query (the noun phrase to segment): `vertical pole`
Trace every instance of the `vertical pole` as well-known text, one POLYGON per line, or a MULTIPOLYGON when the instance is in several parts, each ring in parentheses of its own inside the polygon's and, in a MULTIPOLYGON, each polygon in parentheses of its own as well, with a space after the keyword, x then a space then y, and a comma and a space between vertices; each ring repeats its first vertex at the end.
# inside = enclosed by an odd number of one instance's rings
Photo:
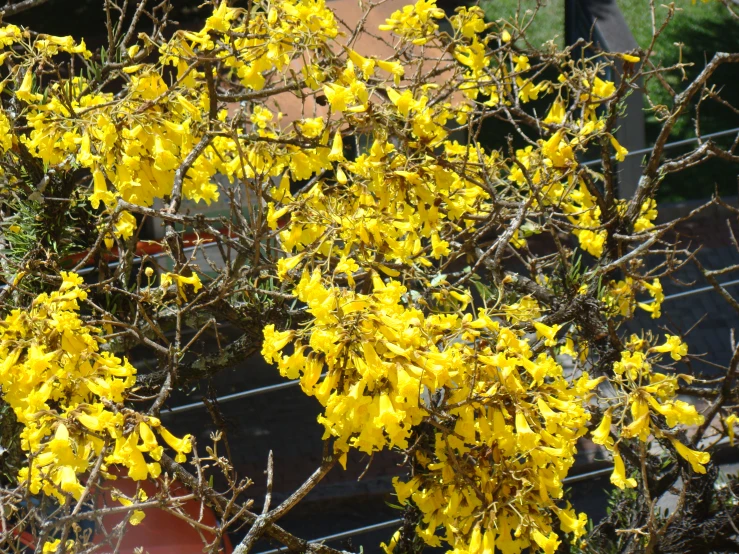
MULTIPOLYGON (((592 40, 595 46, 601 50, 609 52, 622 52, 635 50, 638 46, 615 0, 565 0, 565 40, 569 46, 579 39, 592 40)), ((619 119, 616 137, 619 142, 630 151, 644 148, 646 144, 643 105, 643 94, 639 83, 639 88, 633 90, 625 100, 626 116, 619 119)), ((631 156, 624 161, 618 164, 619 197, 630 198, 635 191, 641 174, 641 157, 631 156)), ((621 73, 621 67, 617 65, 617 72, 621 73)))

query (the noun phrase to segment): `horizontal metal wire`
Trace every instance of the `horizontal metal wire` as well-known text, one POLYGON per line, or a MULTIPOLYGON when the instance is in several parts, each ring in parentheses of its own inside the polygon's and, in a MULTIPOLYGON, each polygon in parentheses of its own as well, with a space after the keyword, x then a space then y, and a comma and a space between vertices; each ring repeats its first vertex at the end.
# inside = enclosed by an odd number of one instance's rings
MULTIPOLYGON (((307 541, 310 543, 319 543, 332 541, 350 537, 356 535, 379 530, 397 525, 403 521, 402 519, 395 519, 384 522, 350 530, 320 538, 307 541)), ((567 485, 575 483, 599 478, 610 474, 613 470, 613 465, 588 472, 566 477, 563 480, 563 484, 567 485)), ((287 551, 285 547, 262 552, 258 554, 278 554, 287 551)), ((730 442, 728 437, 724 437, 713 446, 728 444, 730 442)))
MULTIPOLYGON (((202 249, 211 246, 215 246, 215 243, 207 243, 197 246, 185 247, 181 250, 185 253, 191 252, 198 248, 202 249)), ((146 256, 147 259, 157 259, 157 258, 169 256, 168 252, 155 252, 157 253, 150 254, 146 256)), ((79 275, 84 275, 92 272, 98 269, 94 266, 87 266, 76 273, 79 275)), ((132 264, 140 263, 146 258, 142 256, 135 256, 132 260, 132 264)), ((108 267, 112 269, 116 268, 119 264, 119 262, 108 262, 108 267)))
MULTIPOLYGON (((687 145, 700 140, 706 140, 722 136, 739 133, 739 128, 734 128, 704 135, 700 137, 695 137, 669 143, 665 144, 664 149, 687 145)), ((626 157, 635 156, 645 154, 653 151, 655 147, 649 147, 627 152, 626 157)), ((599 159, 585 161, 579 165, 590 166, 597 165, 603 162, 599 159)))
MULTIPOLYGON (((380 523, 358 528, 308 541, 309 544, 314 543, 319 543, 347 538, 360 534, 380 530, 398 525, 402 523, 403 519, 395 519, 380 523)), ((258 554, 277 554, 289 551, 286 547, 265 551, 258 554)))
MULTIPOLYGON (((294 380, 240 392, 218 397, 214 400, 220 403, 246 398, 293 387, 299 385, 300 380, 294 380)), ((687 291, 665 296, 663 302, 679 298, 681 298, 714 290, 713 286, 707 286, 687 291)), ((162 415, 166 415, 172 413, 180 413, 189 411, 204 407, 201 401, 176 407, 163 412, 162 415)), ((727 287, 739 284, 739 279, 721 283, 721 287, 727 287)), ((648 299, 641 303, 648 304, 653 303, 655 299, 648 299)), ((320 376, 324 377, 326 373, 320 376)))
MULTIPOLYGON (((402 523, 402 519, 398 518, 380 523, 357 528, 308 541, 310 543, 320 543, 329 542, 346 538, 387 528, 396 526, 402 523)), ((609 474, 613 471, 613 466, 604 468, 568 477, 562 480, 564 484, 571 484, 576 482, 599 478, 609 474)), ((283 547, 262 552, 258 554, 277 554, 287 552, 287 548, 283 547)))
MULTIPOLYGON (((739 128, 734 128, 704 135, 699 138, 698 137, 690 138, 665 144, 664 149, 681 146, 695 142, 699 140, 704 140, 732 134, 739 133, 739 128)), ((653 146, 636 150, 627 153, 626 157, 644 154, 653 151, 653 146)), ((590 166, 600 164, 603 160, 596 159, 584 162, 580 165, 590 166)), ((81 269, 78 274, 83 275, 91 272, 96 269, 92 266, 81 269)), ((166 253, 162 252, 150 255, 149 258, 156 258, 169 255, 166 253)), ((120 263, 116 262, 111 262, 107 264, 110 268, 114 268, 120 263)), ((132 262, 136 263, 141 262, 143 257, 135 257, 132 262)), ((185 252, 194 250, 197 247, 188 247, 183 249, 185 252)), ((7 288, 7 285, 0 285, 0 290, 7 288)), ((207 243, 200 248, 209 246, 207 243)))
MULTIPOLYGON (((673 294, 669 295, 664 298, 663 302, 669 300, 691 296, 697 294, 714 290, 716 289, 712 286, 705 286, 707 287, 702 287, 688 291, 673 294)), ((719 283, 721 287, 726 287, 733 286, 739 284, 739 279, 735 279, 724 283, 719 283)), ((648 299, 640 303, 646 304, 654 303, 654 299, 648 299)))
MULTIPOLYGON (((220 403, 236 400, 252 396, 255 396, 276 391, 296 386, 301 382, 298 380, 285 382, 276 384, 249 390, 218 397, 214 400, 220 403)), ((172 408, 162 413, 161 415, 180 413, 185 412, 204 407, 203 401, 201 401, 172 408)), ((326 376, 328 373, 322 373, 319 379, 326 376)))

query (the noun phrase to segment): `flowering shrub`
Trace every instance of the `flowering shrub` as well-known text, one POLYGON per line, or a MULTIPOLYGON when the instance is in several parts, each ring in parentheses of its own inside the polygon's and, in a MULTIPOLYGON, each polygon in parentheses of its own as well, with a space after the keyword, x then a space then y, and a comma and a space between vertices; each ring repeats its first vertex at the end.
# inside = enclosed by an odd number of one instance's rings
MULTIPOLYGON (((664 175, 715 157, 735 162, 738 156, 707 141, 680 159, 661 159, 670 129, 720 65, 739 61, 739 54, 718 54, 675 100, 633 198, 619 198, 616 165, 629 154, 616 137, 624 99, 640 82, 676 68, 657 68, 647 52, 582 54, 583 43, 558 51, 552 43, 526 50, 524 22, 486 22, 478 7, 462 7, 449 17, 431 0, 404 6, 370 29, 371 4, 356 27, 347 27, 323 0, 271 0, 240 8, 214 0, 200 30, 172 29, 166 1, 149 11, 139 2, 126 31, 127 3, 116 6, 124 20, 107 28, 109 45, 90 50, 83 40, 32 33, 9 23, 0 28, 3 87, 0 200, 4 229, 2 310, 7 314, 0 326, 0 392, 18 420, 24 463, 15 477, 19 495, 41 495, 58 506, 58 519, 36 533, 44 552, 86 551, 90 540, 71 526, 83 505, 105 514, 92 500, 117 466, 131 480, 161 483, 157 506, 203 528, 167 491, 167 479, 178 478, 220 515, 210 548, 242 519, 251 525, 237 551, 246 553, 263 533, 292 549, 336 552, 327 546, 309 546, 275 524, 337 462, 345 467, 352 449, 371 455, 389 448, 406 453, 407 473, 394 480, 395 495, 411 519, 384 547, 387 552, 418 549, 420 542, 458 553, 517 554, 527 550, 554 554, 566 540, 576 548, 631 552, 635 540, 648 552, 679 536, 672 517, 662 519, 652 503, 676 482, 715 476, 706 440, 734 434, 733 379, 739 357, 735 354, 718 389, 702 389, 711 402, 703 412, 679 395, 690 391, 696 375, 679 374, 677 364, 690 355, 678 330, 627 335, 624 324, 642 312, 659 319, 665 296, 661 283, 694 255, 673 233, 681 220, 658 223, 657 190, 664 175), (321 404, 326 455, 316 477, 278 507, 257 516, 242 498, 249 483, 238 480, 216 444, 193 457, 193 437, 176 438, 159 419, 174 389, 225 369, 257 351, 321 404), (638 488, 648 500, 622 537, 588 532, 587 517, 566 502, 564 485, 585 439, 613 457, 611 483, 620 489, 638 488), (244 335, 205 361, 192 361, 191 348, 227 323, 244 335), (163 223, 162 254, 150 259, 140 239, 142 217, 163 223), (143 375, 132 366, 134 346, 155 354, 159 368, 143 375), (482 131, 491 119, 503 121, 514 136, 484 141, 482 131), (190 215, 184 203, 226 206, 219 215, 190 215), (226 492, 205 485, 203 476, 218 470, 229 483, 226 492), (152 21, 153 32, 133 32, 142 16, 152 21), (99 277, 85 283, 80 275, 94 265, 99 277), (595 155, 601 167, 581 163, 595 155)), ((141 488, 134 498, 114 494, 136 525, 151 505, 141 488)))

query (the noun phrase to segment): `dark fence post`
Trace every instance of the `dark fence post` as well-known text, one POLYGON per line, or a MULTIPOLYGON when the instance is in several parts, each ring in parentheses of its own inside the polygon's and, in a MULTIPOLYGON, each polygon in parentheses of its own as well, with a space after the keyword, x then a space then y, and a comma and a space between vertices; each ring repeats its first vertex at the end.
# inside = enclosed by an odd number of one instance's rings
MULTIPOLYGON (((592 40, 596 48, 609 52, 625 52, 635 50, 638 46, 615 0, 565 0, 565 40, 568 45, 574 44, 579 39, 592 40)), ((643 93, 637 88, 625 100, 627 116, 620 119, 616 139, 630 151, 644 148, 646 144, 643 105, 643 93)), ((628 156, 625 161, 618 164, 619 196, 624 198, 632 197, 641 174, 641 156, 628 156)), ((619 76, 607 75, 614 81, 619 76)))

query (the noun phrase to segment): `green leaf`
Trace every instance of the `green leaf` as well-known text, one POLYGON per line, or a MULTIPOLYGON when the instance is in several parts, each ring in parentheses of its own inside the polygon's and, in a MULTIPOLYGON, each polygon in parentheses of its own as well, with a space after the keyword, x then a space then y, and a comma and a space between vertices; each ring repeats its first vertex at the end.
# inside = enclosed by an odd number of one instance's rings
POLYGON ((439 285, 445 280, 446 276, 446 274, 440 273, 433 278, 430 284, 431 287, 435 287, 439 285))

